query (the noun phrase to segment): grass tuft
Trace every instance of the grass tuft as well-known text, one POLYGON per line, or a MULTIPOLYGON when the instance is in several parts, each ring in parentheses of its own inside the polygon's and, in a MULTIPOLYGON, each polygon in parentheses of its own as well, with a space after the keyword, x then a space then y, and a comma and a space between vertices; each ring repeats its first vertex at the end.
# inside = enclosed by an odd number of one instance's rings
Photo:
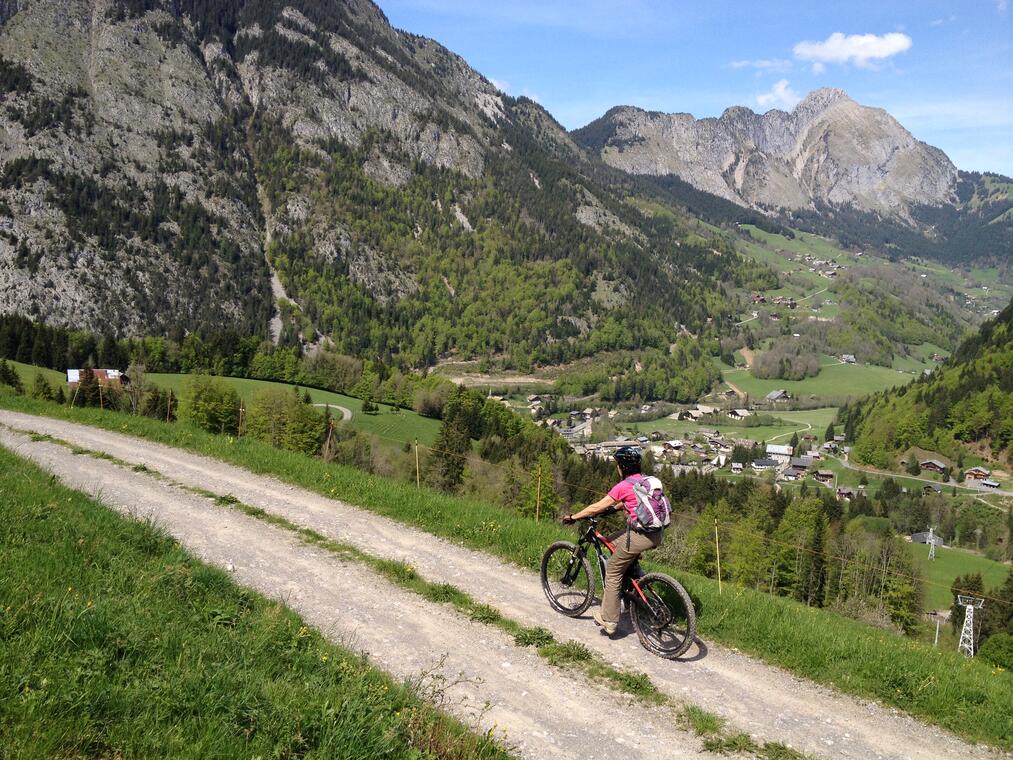
POLYGON ((526 647, 530 646, 539 647, 544 647, 554 643, 556 641, 550 631, 540 627, 535 627, 531 628, 522 628, 519 632, 514 635, 514 641, 517 646, 526 647))
POLYGON ((695 705, 685 705, 679 713, 680 720, 690 728, 697 736, 710 737, 717 735, 722 731, 726 723, 726 720, 695 705))

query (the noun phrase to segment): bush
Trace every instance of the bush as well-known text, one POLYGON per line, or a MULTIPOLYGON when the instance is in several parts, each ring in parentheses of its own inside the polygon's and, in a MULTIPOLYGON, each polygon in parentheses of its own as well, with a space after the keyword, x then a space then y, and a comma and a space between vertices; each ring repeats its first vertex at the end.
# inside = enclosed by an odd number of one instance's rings
POLYGON ((181 421, 187 422, 209 432, 234 435, 238 433, 240 402, 239 395, 233 387, 222 379, 204 375, 191 375, 186 378, 179 408, 179 417, 181 421))
POLYGON ((1013 635, 1005 633, 997 633, 990 636, 978 652, 979 657, 992 664, 1013 672, 1013 635))
POLYGON ((303 401, 295 390, 269 389, 257 395, 249 405, 247 431, 250 436, 276 447, 311 455, 318 455, 324 431, 324 419, 310 404, 303 401))

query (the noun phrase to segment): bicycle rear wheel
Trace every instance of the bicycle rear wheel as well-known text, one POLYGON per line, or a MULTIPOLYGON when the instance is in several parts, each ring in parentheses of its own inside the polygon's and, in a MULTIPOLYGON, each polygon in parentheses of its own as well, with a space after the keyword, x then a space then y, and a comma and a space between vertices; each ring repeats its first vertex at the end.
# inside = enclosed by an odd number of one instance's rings
POLYGON ((682 586, 669 576, 658 573, 650 573, 637 580, 643 598, 634 588, 633 593, 632 616, 635 629, 642 645, 653 654, 670 659, 680 656, 692 645, 696 634, 696 616, 692 600, 682 586))
POLYGON ((593 600, 594 586, 591 576, 590 566, 585 555, 579 552, 577 546, 569 542, 562 541, 552 544, 543 555, 541 566, 541 581, 543 590, 550 604, 558 612, 575 618, 587 610, 593 600))

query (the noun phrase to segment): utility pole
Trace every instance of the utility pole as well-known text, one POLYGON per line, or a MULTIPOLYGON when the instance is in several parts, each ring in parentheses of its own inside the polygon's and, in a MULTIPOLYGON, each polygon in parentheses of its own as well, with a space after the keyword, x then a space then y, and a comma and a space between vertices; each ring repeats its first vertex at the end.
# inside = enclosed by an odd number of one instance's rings
POLYGON ((958 604, 965 607, 965 618, 958 647, 958 652, 963 652, 969 657, 974 657, 974 632, 973 628, 974 610, 982 607, 983 603, 983 599, 971 596, 958 595, 958 604))
POLYGON ((928 541, 929 545, 928 560, 931 561, 935 559, 935 548, 934 528, 930 526, 928 541))

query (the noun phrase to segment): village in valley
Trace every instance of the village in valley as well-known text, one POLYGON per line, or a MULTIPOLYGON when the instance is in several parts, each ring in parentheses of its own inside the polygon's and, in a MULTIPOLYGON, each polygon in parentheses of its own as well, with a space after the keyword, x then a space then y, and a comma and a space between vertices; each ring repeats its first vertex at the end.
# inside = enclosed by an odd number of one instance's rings
MULTIPOLYGON (((836 408, 796 409, 798 399, 781 387, 754 401, 732 389, 719 390, 707 398, 708 403, 686 404, 659 417, 670 405, 649 402, 631 410, 593 406, 549 414, 556 400, 548 393, 530 393, 515 402, 504 396, 490 396, 521 413, 526 409, 539 426, 554 430, 565 439, 575 453, 587 459, 609 460, 618 448, 635 444, 651 456, 656 467, 667 467, 675 477, 684 473, 714 474, 719 477, 762 477, 781 487, 799 486, 804 482, 831 490, 840 501, 850 501, 889 476, 904 484, 900 490, 940 496, 957 494, 954 464, 930 457, 917 460, 917 471, 904 475, 881 472, 848 463, 851 447, 845 436, 834 428, 836 408), (775 424, 786 425, 785 431, 765 436, 775 424), (826 420, 820 428, 813 422, 826 420)), ((960 491, 1003 494, 1010 484, 998 482, 989 468, 977 464, 961 471, 960 491)), ((841 363, 853 364, 853 357, 841 356, 841 363)))

